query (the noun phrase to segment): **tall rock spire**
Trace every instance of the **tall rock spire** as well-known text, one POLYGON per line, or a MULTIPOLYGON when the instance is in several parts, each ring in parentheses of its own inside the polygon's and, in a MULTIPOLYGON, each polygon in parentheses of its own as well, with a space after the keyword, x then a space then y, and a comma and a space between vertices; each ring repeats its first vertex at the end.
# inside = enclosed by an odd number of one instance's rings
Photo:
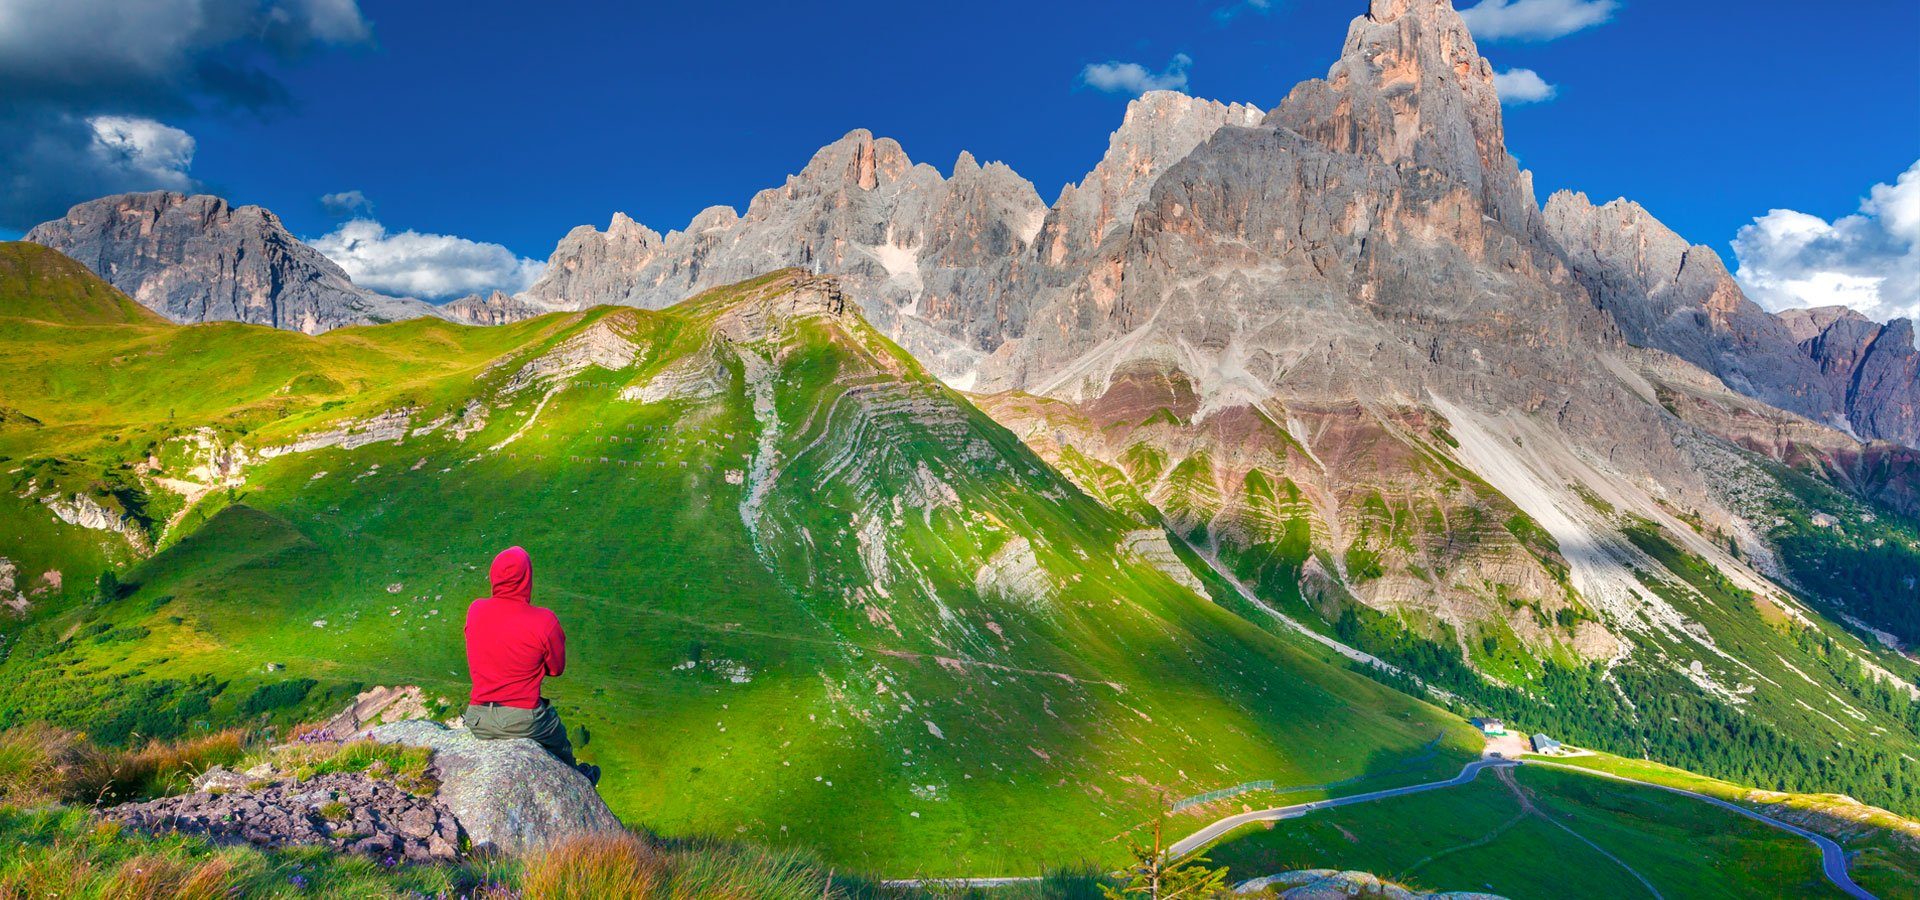
POLYGON ((1266 120, 1341 152, 1372 156, 1390 164, 1423 166, 1468 185, 1479 195, 1487 214, 1521 232, 1537 217, 1530 180, 1506 151, 1501 109, 1491 66, 1479 53, 1466 24, 1448 0, 1373 0, 1369 13, 1352 21, 1342 54, 1324 79, 1301 83, 1266 120))

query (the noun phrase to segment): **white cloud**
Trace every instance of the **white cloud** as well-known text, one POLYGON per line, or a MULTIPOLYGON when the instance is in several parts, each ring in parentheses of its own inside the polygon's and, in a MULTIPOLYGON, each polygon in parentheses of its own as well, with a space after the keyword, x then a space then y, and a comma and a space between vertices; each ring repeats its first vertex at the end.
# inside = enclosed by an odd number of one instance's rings
POLYGON ((366 42, 372 32, 353 0, 0 0, 0 163, 0 227, 24 228, 61 214, 72 204, 110 193, 158 188, 191 189, 196 185, 184 174, 195 149, 191 136, 162 122, 206 111, 267 110, 286 101, 286 89, 266 70, 270 61, 295 61, 318 48, 366 42))
POLYGON ((1516 68, 1494 73, 1494 85, 1502 103, 1508 105, 1524 105, 1542 102, 1553 99, 1557 94, 1557 86, 1548 83, 1532 69, 1516 68))
POLYGON ((151 119, 120 116, 97 116, 86 120, 94 135, 88 152, 103 169, 122 171, 134 181, 149 183, 157 187, 179 190, 190 189, 194 183, 188 173, 196 148, 195 139, 186 132, 151 119))
POLYGON ((324 194, 318 199, 322 207, 329 215, 341 218, 358 214, 362 215, 371 214, 373 210, 373 204, 359 189, 324 194))
POLYGON ((1514 40, 1531 41, 1548 41, 1608 22, 1621 5, 1617 0, 1484 0, 1476 5, 1460 12, 1476 39, 1484 41, 1514 40))
POLYGON ((379 222, 363 218, 344 222, 330 234, 306 241, 348 272, 356 284, 384 293, 438 300, 497 290, 515 293, 531 285, 545 269, 545 262, 518 257, 504 246, 448 235, 426 234, 410 230, 390 234, 379 222))
POLYGON ((1081 84, 1105 92, 1137 95, 1156 90, 1184 91, 1189 85, 1188 72, 1192 63, 1192 58, 1182 52, 1173 56, 1167 67, 1160 73, 1152 73, 1138 63, 1113 61, 1085 66, 1079 76, 1081 84))
POLYGON ((1261 15, 1265 15, 1272 11, 1273 0, 1242 0, 1240 2, 1217 8, 1212 14, 1216 21, 1224 25, 1232 21, 1245 13, 1255 13, 1261 15))
POLYGON ((1893 183, 1875 185, 1860 205, 1860 212, 1829 222, 1815 215, 1789 210, 1774 209, 1739 231, 1732 245, 1739 263, 1736 276, 1749 297, 1770 310, 1842 304, 1878 320, 1920 317, 1920 162, 1916 162, 1893 183))

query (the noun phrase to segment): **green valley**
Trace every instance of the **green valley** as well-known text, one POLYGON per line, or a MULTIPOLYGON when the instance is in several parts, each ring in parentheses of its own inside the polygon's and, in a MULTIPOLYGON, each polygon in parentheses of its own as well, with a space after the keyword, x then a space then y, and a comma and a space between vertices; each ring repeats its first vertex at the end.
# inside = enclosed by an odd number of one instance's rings
POLYGON ((1274 636, 1196 593, 1156 528, 1100 506, 829 298, 830 287, 784 272, 654 312, 606 308, 487 330, 421 321, 308 336, 242 326, 82 325, 7 318, 4 404, 36 419, 0 436, 22 517, 51 495, 124 513, 128 538, 42 517, 4 552, 26 571, 62 570, 63 590, 30 598, 25 625, 8 627, 0 722, 42 719, 125 740, 238 720, 260 686, 308 678, 318 685, 272 719, 337 702, 355 684, 417 683, 451 702, 464 692, 459 621, 496 548, 518 542, 534 552, 537 599, 559 612, 571 635, 575 668, 549 690, 590 739, 583 754, 608 770, 602 790, 618 814, 666 834, 715 834, 812 847, 862 871, 940 875, 1030 871, 1041 864, 1120 856, 1115 838, 1145 819, 1160 790, 1180 796, 1253 779, 1328 784, 1382 770, 1410 782, 1453 770, 1478 744, 1460 720, 1349 671, 1320 647, 1274 636), (124 586, 102 594, 93 583, 104 558, 124 586))

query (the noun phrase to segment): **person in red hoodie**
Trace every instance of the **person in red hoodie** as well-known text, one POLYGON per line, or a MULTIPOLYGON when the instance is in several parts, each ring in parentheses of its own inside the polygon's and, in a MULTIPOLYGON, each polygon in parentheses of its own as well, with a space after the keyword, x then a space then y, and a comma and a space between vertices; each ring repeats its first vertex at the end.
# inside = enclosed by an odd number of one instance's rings
POLYGON ((593 779, 597 774, 593 767, 577 765, 565 726, 551 703, 541 695, 542 680, 563 675, 566 667, 565 633, 552 610, 531 605, 532 567, 528 552, 515 545, 497 555, 490 568, 492 594, 474 601, 467 612, 464 631, 472 688, 464 722, 473 735, 483 740, 530 738, 568 765, 576 766, 593 779))

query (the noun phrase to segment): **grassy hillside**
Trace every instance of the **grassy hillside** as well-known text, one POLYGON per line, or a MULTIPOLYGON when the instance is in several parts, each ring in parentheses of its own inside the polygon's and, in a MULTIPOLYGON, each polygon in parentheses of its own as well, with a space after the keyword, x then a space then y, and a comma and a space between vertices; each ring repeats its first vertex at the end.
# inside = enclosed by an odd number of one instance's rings
POLYGON ((535 556, 537 600, 556 609, 569 629, 573 668, 549 689, 606 775, 601 789, 620 815, 672 836, 710 834, 817 849, 835 864, 891 875, 1029 873, 1047 863, 1120 860, 1119 835, 1143 821, 1160 791, 1179 797, 1260 778, 1300 784, 1415 781, 1454 771, 1475 741, 1454 718, 1353 673, 1316 645, 1267 633, 1195 592, 1156 528, 1095 502, 802 276, 784 272, 655 312, 606 308, 486 330, 424 320, 310 336, 243 326, 87 326, 0 318, 0 402, 39 423, 0 426, 11 519, 0 549, 23 572, 63 570, 62 589, 30 596, 26 622, 1 625, 0 726, 40 718, 124 741, 238 720, 256 695, 293 705, 263 714, 274 721, 333 702, 354 684, 417 683, 457 704, 465 687, 459 621, 497 549, 518 542, 535 556), (47 500, 90 501, 123 523, 124 534, 58 522, 47 500), (110 564, 127 587, 97 591, 92 576, 110 564), (261 688, 311 678, 312 690, 261 688))

